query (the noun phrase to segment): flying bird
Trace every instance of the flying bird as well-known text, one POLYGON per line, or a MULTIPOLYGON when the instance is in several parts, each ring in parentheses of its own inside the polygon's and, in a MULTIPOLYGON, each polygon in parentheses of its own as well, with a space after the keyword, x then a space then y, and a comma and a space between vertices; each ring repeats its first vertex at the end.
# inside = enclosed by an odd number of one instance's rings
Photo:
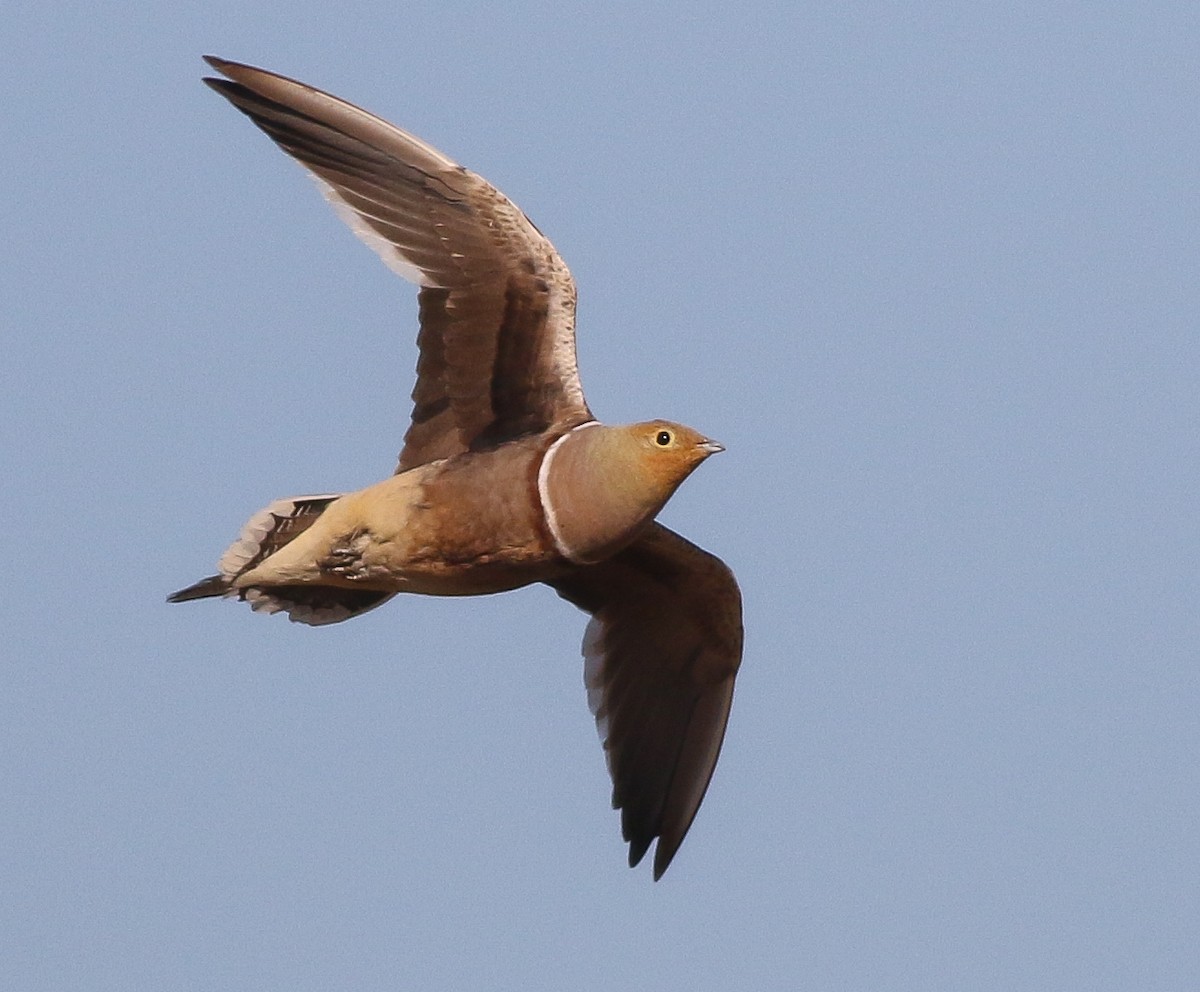
POLYGON ((204 79, 309 172, 340 216, 392 269, 419 286, 419 355, 412 413, 394 475, 357 492, 280 498, 253 516, 219 561, 217 573, 169 596, 171 602, 226 596, 312 626, 341 622, 373 609, 400 592, 458 596, 495 593, 541 582, 590 615, 583 643, 585 686, 603 745, 632 868, 655 840, 654 879, 668 869, 702 802, 724 738, 743 642, 741 596, 726 564, 654 520, 679 484, 722 446, 692 428, 663 419, 614 427, 598 423, 585 402, 575 360, 575 283, 555 248, 517 207, 487 182, 404 130, 325 92, 262 69, 207 56, 208 64, 225 77, 204 79))

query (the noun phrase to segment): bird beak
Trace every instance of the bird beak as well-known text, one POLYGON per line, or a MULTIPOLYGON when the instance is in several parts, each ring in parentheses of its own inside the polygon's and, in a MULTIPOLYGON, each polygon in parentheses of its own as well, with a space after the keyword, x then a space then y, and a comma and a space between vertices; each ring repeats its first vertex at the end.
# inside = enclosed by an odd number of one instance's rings
POLYGON ((721 444, 713 440, 707 438, 699 443, 698 447, 708 455, 723 452, 726 448, 721 444))

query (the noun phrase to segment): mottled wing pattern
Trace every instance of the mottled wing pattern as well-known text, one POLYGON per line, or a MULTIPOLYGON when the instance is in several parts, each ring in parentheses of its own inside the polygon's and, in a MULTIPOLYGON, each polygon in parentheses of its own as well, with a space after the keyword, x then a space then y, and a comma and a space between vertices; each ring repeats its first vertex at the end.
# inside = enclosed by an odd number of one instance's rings
POLYGON ((591 420, 577 373, 574 336, 575 288, 569 271, 551 244, 516 206, 484 180, 412 135, 354 106, 305 84, 259 69, 210 57, 206 61, 229 79, 205 79, 314 176, 339 215, 393 270, 419 285, 419 354, 412 419, 396 471, 467 450, 490 446, 516 436, 591 420))
POLYGON ((670 863, 699 808, 717 760, 725 732, 743 641, 740 591, 731 572, 720 560, 655 522, 636 542, 605 563, 578 568, 550 583, 560 595, 593 615, 584 640, 585 674, 589 702, 598 724, 614 786, 613 806, 620 809, 631 867, 639 862, 657 836, 653 876, 659 879, 670 863))

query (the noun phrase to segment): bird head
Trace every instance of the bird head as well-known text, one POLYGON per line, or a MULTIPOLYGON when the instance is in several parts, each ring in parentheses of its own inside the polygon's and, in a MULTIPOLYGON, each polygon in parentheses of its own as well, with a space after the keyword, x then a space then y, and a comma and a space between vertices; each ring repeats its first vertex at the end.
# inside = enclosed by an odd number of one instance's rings
POLYGON ((602 561, 630 542, 659 512, 676 489, 701 462, 724 447, 689 427, 663 419, 619 426, 587 424, 565 435, 548 452, 538 479, 547 520, 560 550, 570 559, 582 563, 602 561))

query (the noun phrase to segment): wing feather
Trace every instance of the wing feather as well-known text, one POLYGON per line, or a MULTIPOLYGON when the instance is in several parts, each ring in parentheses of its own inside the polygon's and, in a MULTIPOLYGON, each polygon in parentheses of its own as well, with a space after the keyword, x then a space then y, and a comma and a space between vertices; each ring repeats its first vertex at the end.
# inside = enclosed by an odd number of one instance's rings
POLYGON ((560 595, 593 615, 584 639, 585 681, 613 781, 613 805, 621 810, 623 836, 630 845, 630 865, 637 865, 657 836, 653 877, 660 878, 679 848, 699 808, 717 762, 728 719, 743 642, 740 592, 730 570, 719 560, 656 522, 632 545, 603 563, 579 567, 550 583, 560 595))
POLYGON ((576 286, 556 250, 519 209, 491 185, 418 138, 361 109, 302 83, 257 68, 209 57, 207 62, 227 78, 205 80, 311 173, 342 220, 397 273, 421 286, 418 376, 413 392, 413 415, 396 471, 463 451, 491 445, 552 426, 570 426, 590 419, 577 371, 574 332, 576 286))

